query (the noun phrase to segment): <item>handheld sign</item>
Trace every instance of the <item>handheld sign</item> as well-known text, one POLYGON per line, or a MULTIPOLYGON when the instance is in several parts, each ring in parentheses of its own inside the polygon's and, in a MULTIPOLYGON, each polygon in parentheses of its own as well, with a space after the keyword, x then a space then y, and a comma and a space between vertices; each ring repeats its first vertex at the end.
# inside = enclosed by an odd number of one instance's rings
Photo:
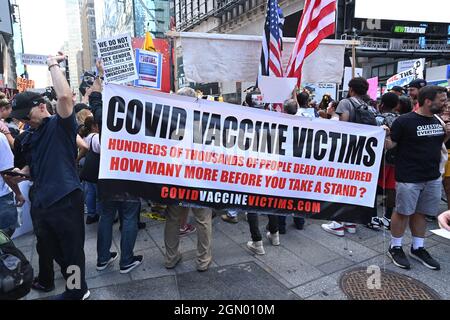
POLYGON ((156 52, 152 52, 140 49, 136 49, 136 63, 138 75, 138 79, 134 83, 135 86, 140 86, 154 89, 161 90, 162 68, 162 57, 161 53, 156 52))

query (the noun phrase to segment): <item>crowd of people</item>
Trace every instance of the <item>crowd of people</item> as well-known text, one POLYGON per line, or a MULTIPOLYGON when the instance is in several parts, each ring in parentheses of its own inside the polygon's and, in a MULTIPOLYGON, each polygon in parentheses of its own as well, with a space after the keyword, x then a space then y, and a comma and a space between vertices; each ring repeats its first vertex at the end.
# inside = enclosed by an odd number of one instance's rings
MULTIPOLYGON (((39 271, 32 284, 34 290, 49 292, 55 290, 54 261, 58 264, 65 279, 70 276, 69 266, 78 266, 81 278, 79 287, 66 285, 66 290, 55 298, 82 300, 87 299, 90 294, 85 278, 85 224, 97 224, 97 270, 101 272, 109 267, 119 258, 120 273, 129 273, 141 264, 145 257, 133 254, 139 228, 146 228, 140 220, 143 199, 130 196, 126 199, 110 197, 103 199, 97 184, 101 147, 103 67, 101 61, 97 63, 98 74, 84 94, 82 103, 75 104, 72 91, 59 67, 64 55, 48 58, 48 66, 57 100, 51 102, 35 92, 18 93, 11 101, 0 95, 0 229, 11 237, 17 225, 17 207, 26 202, 18 184, 24 181, 32 181, 29 196, 31 203, 31 215, 39 258, 39 271), (113 226, 117 221, 121 225, 120 253, 111 251, 113 226)), ((403 237, 408 224, 412 234, 412 246, 409 252, 411 257, 418 260, 430 269, 438 270, 440 265, 424 248, 426 217, 437 217, 443 187, 446 200, 450 198, 450 165, 447 154, 450 150, 450 112, 449 93, 444 87, 428 86, 425 80, 419 79, 409 83, 407 95, 403 87, 395 87, 376 101, 367 96, 368 84, 364 78, 359 77, 350 80, 348 97, 338 102, 325 95, 319 104, 314 103, 306 90, 296 90, 291 98, 284 103, 284 112, 296 116, 377 125, 386 130, 385 152, 378 185, 383 194, 383 217, 378 217, 375 202, 372 220, 366 227, 376 230, 383 228, 391 230, 391 246, 387 253, 395 265, 409 270, 410 264, 403 250, 403 237)), ((172 205, 149 204, 163 214, 152 214, 152 218, 164 221, 165 268, 174 269, 182 258, 179 246, 181 237, 197 231, 197 271, 207 271, 212 261, 212 219, 217 216, 227 223, 239 224, 238 211, 217 212, 213 209, 172 205), (188 222, 191 211, 195 220, 195 226, 188 222)), ((259 213, 245 212, 251 236, 247 246, 251 253, 263 255, 265 251, 259 225, 259 213)), ((286 216, 269 215, 265 235, 272 246, 280 246, 280 234, 286 234, 286 216)), ((333 221, 322 225, 323 230, 338 236, 357 232, 356 224, 343 221, 333 221)), ((449 210, 439 215, 439 225, 450 231, 450 203, 449 210)), ((247 93, 243 104, 248 107, 264 107, 255 102, 253 91, 247 93)), ((303 230, 305 218, 297 214, 292 218, 296 230, 303 230)), ((197 97, 196 92, 190 88, 182 88, 176 94, 197 97)))

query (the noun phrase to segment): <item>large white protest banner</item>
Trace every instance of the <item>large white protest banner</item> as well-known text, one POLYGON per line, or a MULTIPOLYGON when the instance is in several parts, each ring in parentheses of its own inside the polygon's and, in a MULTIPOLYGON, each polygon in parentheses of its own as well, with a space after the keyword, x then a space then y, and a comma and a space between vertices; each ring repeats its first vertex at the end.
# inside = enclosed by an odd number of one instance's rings
POLYGON ((109 38, 97 40, 97 46, 99 55, 102 59, 104 66, 106 81, 110 83, 118 83, 116 84, 126 83, 138 79, 132 46, 131 37, 128 33, 123 35, 119 35, 109 38))
POLYGON ((308 214, 319 219, 332 219, 365 223, 369 221, 374 207, 378 176, 384 143, 384 129, 374 126, 300 117, 189 97, 173 95, 143 89, 107 84, 104 91, 103 112, 104 121, 101 140, 100 188, 103 196, 112 197, 119 194, 140 196, 161 203, 188 203, 222 209, 229 208, 286 214, 295 212, 308 214))
POLYGON ((411 81, 419 78, 423 79, 424 67, 424 61, 423 59, 419 59, 414 62, 413 67, 407 70, 401 72, 393 76, 387 80, 386 85, 388 90, 393 88, 395 86, 403 86, 408 85, 411 81))
POLYGON ((44 55, 28 54, 21 54, 22 64, 27 65, 32 65, 47 66, 47 63, 48 55, 44 55))

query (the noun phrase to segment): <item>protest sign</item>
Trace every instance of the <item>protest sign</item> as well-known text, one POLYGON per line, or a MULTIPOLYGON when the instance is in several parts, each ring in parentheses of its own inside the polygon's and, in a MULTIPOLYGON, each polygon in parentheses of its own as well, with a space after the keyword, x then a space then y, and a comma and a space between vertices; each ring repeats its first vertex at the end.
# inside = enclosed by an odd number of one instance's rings
POLYGON ((406 60, 398 61, 397 66, 397 73, 399 73, 410 69, 414 66, 416 61, 419 60, 420 60, 423 65, 425 65, 425 58, 420 58, 422 59, 418 59, 406 60))
POLYGON ((101 154, 99 189, 103 198, 136 195, 158 203, 174 204, 187 203, 221 209, 239 209, 255 212, 284 214, 301 213, 319 219, 332 219, 343 221, 366 223, 370 220, 375 202, 377 182, 384 143, 384 130, 378 127, 351 123, 306 118, 183 96, 172 95, 143 89, 107 84, 104 91, 101 154))
POLYGON ((307 82, 302 84, 302 87, 308 90, 310 94, 310 98, 318 103, 320 103, 322 99, 325 94, 329 94, 333 100, 336 100, 336 84, 334 83, 309 83, 307 82))
MULTIPOLYGON (((343 89, 343 91, 349 91, 348 82, 353 78, 352 73, 352 67, 345 67, 344 70, 343 89)), ((355 68, 355 77, 362 77, 363 75, 363 69, 361 68, 355 68)))
POLYGON ((47 66, 47 63, 48 55, 44 55, 28 54, 21 54, 22 64, 27 65, 34 65, 47 66))
POLYGON ((20 77, 17 77, 17 88, 19 92, 23 92, 27 90, 27 89, 31 89, 35 87, 35 81, 20 77))
POLYGON ((371 99, 376 100, 378 96, 378 77, 375 77, 367 79, 367 81, 369 84, 369 88, 367 93, 370 97, 371 99))
POLYGON ((284 103, 284 101, 292 97, 292 93, 296 85, 297 78, 278 77, 272 76, 264 76, 260 75, 258 78, 258 86, 261 91, 264 103, 284 103))
POLYGON ((392 89, 395 86, 403 86, 408 85, 411 81, 419 78, 423 79, 424 67, 423 59, 420 59, 416 60, 412 68, 409 69, 401 72, 393 76, 387 80, 386 85, 388 90, 392 89))
POLYGON ((136 49, 136 63, 138 75, 138 79, 134 83, 135 86, 141 86, 158 90, 161 90, 162 64, 162 57, 161 53, 156 52, 152 52, 140 49, 136 49))
POLYGON ((115 36, 110 38, 97 40, 97 46, 99 54, 103 61, 106 81, 112 83, 125 83, 136 80, 138 78, 131 41, 131 38, 129 34, 115 36))

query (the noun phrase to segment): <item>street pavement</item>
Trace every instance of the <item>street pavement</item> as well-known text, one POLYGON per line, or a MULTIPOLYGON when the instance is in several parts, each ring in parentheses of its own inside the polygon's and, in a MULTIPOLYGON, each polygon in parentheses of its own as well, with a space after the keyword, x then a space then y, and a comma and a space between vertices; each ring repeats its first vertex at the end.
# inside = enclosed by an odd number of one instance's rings
MULTIPOLYGON (((304 230, 295 230, 291 218, 287 218, 287 233, 280 236, 281 245, 276 247, 269 244, 268 240, 264 238, 265 255, 257 256, 248 251, 245 243, 250 240, 249 228, 244 214, 239 214, 239 224, 224 223, 218 215, 213 221, 213 262, 207 272, 197 272, 195 263, 196 253, 196 233, 181 238, 181 250, 183 259, 175 269, 168 270, 163 266, 164 240, 164 223, 145 218, 141 220, 147 223, 146 229, 139 231, 134 253, 144 255, 144 262, 129 274, 120 274, 118 260, 109 268, 101 272, 96 271, 96 224, 86 226, 85 252, 86 256, 86 276, 92 299, 154 299, 158 300, 209 299, 234 300, 246 299, 269 300, 313 299, 318 300, 343 300, 348 299, 339 286, 340 275, 347 270, 357 267, 376 265, 383 269, 395 271, 420 281, 436 291, 442 299, 450 299, 450 241, 427 232, 425 244, 429 251, 441 264, 441 271, 432 271, 411 258, 412 270, 403 270, 394 266, 385 253, 389 245, 390 237, 389 231, 373 231, 359 225, 356 234, 348 234, 341 238, 324 232, 320 226, 324 221, 307 219, 304 230)), ((38 269, 38 257, 35 247, 35 238, 32 233, 22 236, 14 241, 32 263, 35 273, 38 269)), ((44 294, 33 291, 23 299, 41 299, 62 292, 65 284, 59 271, 56 271, 56 291, 44 294)), ((119 226, 115 223, 112 251, 119 252, 120 242, 119 226)), ((261 234, 265 234, 266 217, 262 216, 260 220, 261 234)), ((409 230, 405 236, 404 249, 409 248, 411 241, 409 230)), ((439 228, 436 222, 428 222, 428 230, 439 228)), ((442 202, 441 206, 444 211, 447 205, 442 202)), ((59 269, 55 262, 55 271, 59 269)))

